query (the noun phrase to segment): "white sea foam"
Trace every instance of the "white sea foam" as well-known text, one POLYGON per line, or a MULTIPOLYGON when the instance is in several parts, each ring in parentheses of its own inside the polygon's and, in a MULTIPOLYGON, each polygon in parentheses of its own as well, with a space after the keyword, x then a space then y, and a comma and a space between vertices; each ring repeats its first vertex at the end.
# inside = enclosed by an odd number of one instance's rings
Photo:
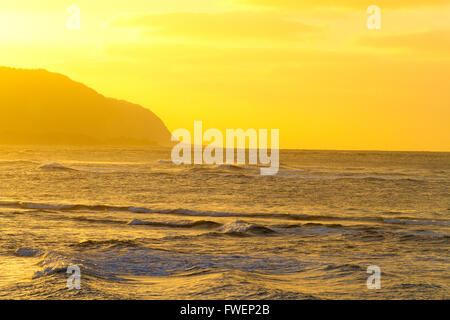
POLYGON ((268 233, 275 232, 274 230, 267 227, 251 224, 244 221, 237 220, 233 222, 225 225, 217 229, 219 232, 228 233, 240 233, 253 232, 268 233))

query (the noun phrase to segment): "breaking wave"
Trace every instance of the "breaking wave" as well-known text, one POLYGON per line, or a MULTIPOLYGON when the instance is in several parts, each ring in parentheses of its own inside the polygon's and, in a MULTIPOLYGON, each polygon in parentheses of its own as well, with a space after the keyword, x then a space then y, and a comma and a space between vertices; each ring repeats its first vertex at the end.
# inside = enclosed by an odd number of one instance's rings
POLYGON ((252 224, 248 223, 244 221, 237 220, 237 221, 227 224, 217 229, 217 231, 222 233, 229 234, 235 234, 233 233, 243 234, 247 233, 262 234, 276 233, 276 231, 268 227, 252 224))
MULTIPOLYGON (((405 216, 401 217, 392 218, 376 216, 338 216, 323 214, 316 215, 284 213, 262 213, 240 212, 200 211, 181 208, 173 209, 165 209, 130 206, 118 206, 103 204, 75 204, 53 203, 46 203, 15 201, 0 201, 0 207, 20 209, 52 210, 59 211, 73 211, 82 210, 108 212, 127 212, 145 214, 162 214, 197 217, 234 217, 239 219, 243 218, 274 219, 302 221, 338 221, 363 222, 403 225, 435 225, 450 226, 450 219, 423 219, 405 216)), ((162 223, 161 227, 165 225, 175 227, 186 228, 198 226, 217 227, 216 222, 204 220, 206 221, 192 222, 178 224, 162 223)), ((132 225, 144 224, 157 226, 158 222, 150 222, 137 220, 129 222, 132 225)))
POLYGON ((160 227, 183 228, 215 228, 219 226, 221 226, 221 224, 216 222, 203 220, 201 221, 196 221, 192 222, 190 221, 178 223, 164 222, 159 222, 145 221, 137 219, 134 219, 127 224, 133 226, 136 225, 143 225, 156 227, 160 227))

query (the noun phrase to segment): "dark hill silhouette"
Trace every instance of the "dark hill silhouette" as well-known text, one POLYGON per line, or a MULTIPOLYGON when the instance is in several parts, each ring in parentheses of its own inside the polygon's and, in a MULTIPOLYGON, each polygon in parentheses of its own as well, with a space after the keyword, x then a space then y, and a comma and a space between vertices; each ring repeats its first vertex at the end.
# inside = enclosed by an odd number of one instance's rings
POLYGON ((29 70, 0 67, 0 144, 52 144, 87 145, 170 145, 170 133, 162 121, 151 111, 135 104, 120 100, 105 97, 82 84, 74 81, 63 75, 40 69, 36 70, 29 70))

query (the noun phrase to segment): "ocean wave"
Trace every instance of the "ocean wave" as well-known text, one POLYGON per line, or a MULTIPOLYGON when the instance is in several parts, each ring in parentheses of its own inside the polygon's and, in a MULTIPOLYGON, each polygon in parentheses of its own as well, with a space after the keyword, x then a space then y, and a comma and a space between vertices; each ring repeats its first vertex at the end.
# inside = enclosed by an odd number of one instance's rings
POLYGON ((232 164, 222 163, 224 164, 185 164, 179 165, 170 160, 161 159, 154 163, 158 165, 170 166, 174 166, 186 169, 190 171, 212 171, 235 170, 245 170, 247 169, 252 170, 256 170, 259 168, 253 168, 246 165, 232 164))
POLYGON ((70 162, 70 165, 65 165, 58 163, 51 163, 43 164, 38 167, 41 170, 52 172, 64 171, 73 172, 96 173, 102 174, 113 173, 151 173, 150 169, 150 165, 143 164, 123 163, 109 162, 111 163, 97 162, 70 162))
POLYGON ((135 266, 136 257, 131 257, 131 262, 128 260, 131 256, 122 257, 116 250, 147 250, 132 245, 133 241, 129 242, 122 240, 115 240, 97 241, 87 240, 77 245, 84 249, 93 246, 100 250, 98 255, 94 257, 90 256, 82 256, 82 259, 69 252, 64 253, 53 251, 49 251, 42 255, 40 261, 36 264, 42 269, 35 272, 31 279, 37 279, 55 275, 67 273, 69 267, 75 266, 79 268, 84 279, 91 278, 119 281, 126 280, 120 277, 120 271, 126 271, 130 268, 133 276, 133 268, 139 271, 139 266, 135 266), (112 256, 107 253, 115 252, 112 256), (114 265, 118 261, 120 265, 114 265))
POLYGON ((215 228, 221 226, 221 224, 216 222, 204 220, 198 221, 189 221, 177 223, 167 222, 159 222, 145 221, 137 219, 134 219, 127 224, 133 226, 136 225, 142 225, 158 227, 184 228, 215 228))
POLYGON ((257 234, 265 234, 276 233, 276 231, 268 227, 254 224, 251 224, 244 221, 243 221, 238 220, 231 223, 229 223, 217 229, 217 231, 226 234, 235 234, 233 233, 242 234, 248 233, 257 234))
POLYGON ((415 230, 417 231, 403 232, 397 232, 396 234, 400 237, 399 240, 403 242, 404 241, 416 241, 421 240, 419 241, 428 240, 443 240, 447 243, 448 243, 448 239, 450 239, 450 235, 446 233, 435 232, 431 231, 421 230, 415 230))
MULTIPOLYGON (((138 219, 134 219, 128 223, 128 225, 135 226, 147 226, 158 227, 181 228, 189 228, 212 229, 217 229, 212 233, 219 234, 267 234, 276 233, 276 231, 270 227, 254 224, 239 220, 224 225, 217 222, 207 220, 193 221, 184 221, 176 223, 174 222, 161 222, 145 221, 138 219)), ((208 233, 202 235, 212 235, 208 233)))
POLYGON ((130 207, 115 206, 98 204, 93 205, 81 204, 52 203, 33 202, 4 200, 5 201, 0 201, 0 207, 15 208, 30 209, 53 210, 63 211, 80 210, 103 211, 127 211, 130 207))
POLYGON ((340 265, 334 264, 330 264, 332 265, 328 265, 323 269, 326 271, 333 271, 349 273, 358 272, 366 272, 366 268, 363 267, 359 265, 353 264, 344 264, 340 265))
POLYGON ((72 220, 83 222, 96 223, 115 224, 125 224, 126 222, 118 220, 108 219, 95 219, 81 216, 81 217, 76 216, 72 217, 73 216, 65 217, 61 217, 61 216, 57 218, 59 219, 66 218, 72 220))
MULTIPOLYGON (((85 243, 83 248, 94 246, 95 254, 86 254, 85 250, 78 253, 82 255, 82 260, 72 256, 65 256, 58 254, 50 253, 41 260, 40 265, 44 268, 39 275, 47 275, 65 271, 68 265, 78 265, 82 271, 82 275, 87 274, 91 276, 106 278, 117 277, 121 278, 141 276, 163 276, 191 274, 193 272, 213 272, 217 270, 239 270, 248 272, 285 274, 302 270, 306 263, 293 259, 270 255, 251 254, 205 254, 190 252, 182 252, 149 247, 142 245, 135 246, 127 244, 119 240, 93 241, 85 243)), ((132 240, 137 242, 139 244, 140 240, 132 240)))
POLYGON ((77 244, 72 245, 72 247, 88 248, 89 247, 113 247, 117 246, 130 247, 138 247, 139 245, 138 241, 134 240, 124 240, 114 239, 110 239, 108 240, 86 240, 82 241, 77 244))
POLYGON ((21 202, 17 204, 19 207, 27 209, 33 209, 54 210, 68 210, 75 209, 77 205, 63 204, 59 204, 39 203, 25 202, 21 202))
POLYGON ((242 170, 237 167, 235 169, 231 169, 231 167, 222 167, 222 165, 213 166, 209 166, 204 165, 200 166, 196 166, 185 169, 185 171, 190 172, 188 173, 205 174, 216 174, 230 173, 239 174, 239 175, 244 173, 243 170, 242 170))
POLYGON ((320 227, 333 228, 343 228, 346 227, 340 224, 332 224, 314 223, 307 223, 302 226, 304 227, 320 227))
POLYGON ((42 267, 42 270, 36 271, 33 276, 33 279, 40 278, 46 276, 52 275, 58 273, 65 273, 68 267, 74 265, 81 266, 80 261, 75 261, 69 257, 59 253, 55 252, 47 252, 42 256, 42 260, 38 261, 38 266, 42 267))
POLYGON ((23 247, 21 248, 20 248, 15 251, 15 255, 21 257, 36 257, 40 256, 44 254, 44 251, 40 249, 28 248, 23 247))
MULTIPOLYGON (((281 167, 276 177, 293 178, 297 179, 314 180, 358 181, 375 182, 396 181, 401 182, 416 182, 421 183, 430 180, 438 180, 438 181, 447 179, 446 177, 436 176, 435 174, 431 175, 425 175, 421 173, 416 173, 388 172, 342 172, 336 171, 336 168, 324 171, 313 171, 309 168, 301 169, 283 169, 281 167)), ((344 171, 345 169, 339 169, 344 171)))
MULTIPOLYGON (((336 222, 335 226, 328 224, 328 227, 338 227, 338 223, 343 222, 356 222, 382 224, 413 225, 435 225, 450 226, 450 220, 446 219, 428 219, 408 216, 392 218, 380 216, 342 216, 323 214, 310 215, 306 214, 280 213, 262 213, 240 212, 205 211, 180 208, 172 209, 140 207, 136 206, 126 206, 102 204, 81 204, 59 203, 50 203, 11 201, 0 201, 0 207, 19 209, 50 210, 59 211, 77 211, 84 210, 88 211, 113 212, 128 212, 142 214, 162 214, 184 216, 221 218, 235 218, 240 219, 247 218, 283 220, 303 221, 320 223, 322 221, 336 222)), ((199 226, 210 227, 218 227, 221 225, 215 225, 216 222, 206 220, 202 222, 188 222, 188 224, 172 224, 173 227, 187 228, 199 226)), ((171 226, 170 223, 146 221, 140 222, 137 219, 132 225, 143 224, 158 226, 171 226)), ((124 223, 120 221, 109 221, 116 223, 124 223)))
POLYGON ((169 160, 159 160, 155 162, 157 163, 155 164, 168 165, 176 165, 173 161, 169 160))
POLYGON ((78 171, 75 169, 70 167, 64 166, 60 164, 56 163, 51 163, 47 164, 44 164, 40 166, 39 165, 39 169, 53 171, 78 171))
POLYGON ((403 218, 392 219, 394 218, 383 218, 384 222, 392 224, 411 225, 424 225, 428 226, 429 225, 433 225, 450 226, 450 221, 448 220, 430 220, 425 221, 423 220, 419 220, 412 218, 405 218, 401 217, 403 218))
MULTIPOLYGON (((72 171, 98 173, 131 173, 154 174, 214 174, 223 175, 227 174, 252 178, 253 177, 259 177, 261 166, 244 164, 227 164, 177 165, 170 160, 161 159, 151 163, 137 163, 138 167, 132 163, 118 163, 112 162, 103 167, 93 166, 78 166, 81 164, 99 164, 95 162, 77 163, 72 163, 68 166, 57 163, 50 163, 42 165, 39 168, 43 170, 54 171, 72 171), (115 165, 110 167, 109 164, 115 165)), ((394 181, 419 183, 431 180, 442 180, 447 178, 439 175, 420 172, 404 173, 406 172, 379 172, 365 171, 357 172, 358 168, 296 167, 281 165, 278 172, 274 177, 313 180, 360 180, 370 182, 394 181)))
POLYGON ((254 168, 250 168, 239 165, 229 164, 222 164, 218 165, 215 165, 217 166, 213 167, 214 169, 223 170, 245 170, 252 169, 254 168))

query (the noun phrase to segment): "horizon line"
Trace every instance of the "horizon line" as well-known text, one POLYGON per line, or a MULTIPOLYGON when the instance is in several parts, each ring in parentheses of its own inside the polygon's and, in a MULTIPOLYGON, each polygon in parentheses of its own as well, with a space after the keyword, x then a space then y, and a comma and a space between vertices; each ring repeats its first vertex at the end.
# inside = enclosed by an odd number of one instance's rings
MULTIPOLYGON (((63 147, 73 147, 77 148, 84 147, 93 148, 91 147, 116 148, 150 148, 171 149, 171 146, 139 145, 94 145, 96 144, 89 145, 54 144, 16 144, 0 143, 0 146, 5 147, 50 147, 54 148, 63 147)), ((312 149, 306 148, 293 148, 288 147, 284 148, 279 148, 279 151, 320 151, 351 152, 391 152, 414 153, 450 153, 450 150, 446 151, 442 150, 404 150, 382 149, 331 149, 323 148, 325 149, 313 148, 312 149)), ((245 148, 246 152, 250 148, 245 148)), ((203 145, 202 147, 209 146, 207 145, 203 145)), ((196 146, 192 144, 191 146, 196 146)), ((228 149, 224 147, 223 149, 228 149)))

